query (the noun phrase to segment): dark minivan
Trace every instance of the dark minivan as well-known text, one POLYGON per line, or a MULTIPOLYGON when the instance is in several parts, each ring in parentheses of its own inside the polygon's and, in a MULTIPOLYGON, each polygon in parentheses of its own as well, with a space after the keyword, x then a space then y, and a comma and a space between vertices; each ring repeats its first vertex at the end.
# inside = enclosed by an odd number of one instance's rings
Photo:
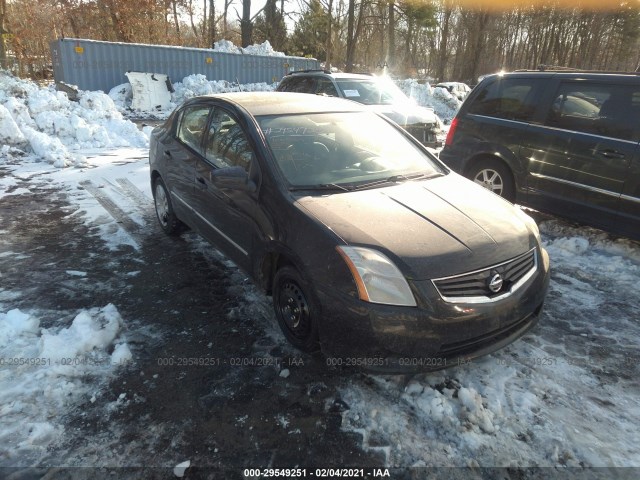
POLYGON ((449 167, 511 201, 640 240, 640 74, 604 73, 574 71, 520 72, 492 75, 484 79, 469 96, 453 121, 440 158, 449 167))

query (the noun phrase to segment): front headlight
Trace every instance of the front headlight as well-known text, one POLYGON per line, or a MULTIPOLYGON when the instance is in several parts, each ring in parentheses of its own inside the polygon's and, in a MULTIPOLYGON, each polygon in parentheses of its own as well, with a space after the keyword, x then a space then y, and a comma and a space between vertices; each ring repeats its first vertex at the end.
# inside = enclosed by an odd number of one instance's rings
POLYGON ((391 260, 382 253, 372 249, 360 247, 339 246, 335 248, 348 265, 356 283, 360 299, 372 303, 403 306, 416 306, 416 301, 404 276, 391 260))
POLYGON ((534 219, 523 211, 517 205, 513 207, 516 208, 518 217, 530 228, 539 243, 541 243, 541 238, 539 228, 537 224, 534 219))

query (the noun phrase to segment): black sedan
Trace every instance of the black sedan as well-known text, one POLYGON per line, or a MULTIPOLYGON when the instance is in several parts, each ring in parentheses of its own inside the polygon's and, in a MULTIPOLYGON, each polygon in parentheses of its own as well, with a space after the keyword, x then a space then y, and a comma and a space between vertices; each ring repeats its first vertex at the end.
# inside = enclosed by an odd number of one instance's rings
POLYGON ((176 109, 167 121, 152 132, 150 148, 151 183, 159 223, 167 234, 179 234, 186 225, 202 234, 247 272, 272 297, 276 318, 287 340, 303 351, 322 349, 332 364, 390 371, 443 368, 497 350, 527 332, 538 320, 549 282, 549 261, 534 221, 502 198, 450 171, 398 125, 352 102, 294 93, 235 93, 192 98, 176 109))

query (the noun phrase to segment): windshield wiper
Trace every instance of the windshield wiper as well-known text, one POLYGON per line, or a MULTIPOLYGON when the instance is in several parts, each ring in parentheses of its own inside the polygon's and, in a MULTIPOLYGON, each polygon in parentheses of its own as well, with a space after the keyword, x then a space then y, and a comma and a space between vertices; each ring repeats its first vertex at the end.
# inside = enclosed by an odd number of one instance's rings
POLYGON ((288 189, 291 191, 312 190, 320 190, 333 191, 337 190, 342 191, 349 191, 353 189, 333 183, 329 183, 327 184, 306 185, 298 186, 292 186, 288 189))
POLYGON ((354 185, 354 190, 364 189, 388 183, 397 183, 403 181, 432 178, 443 175, 441 173, 438 172, 430 174, 420 173, 405 175, 401 174, 395 175, 382 179, 359 185, 354 185))

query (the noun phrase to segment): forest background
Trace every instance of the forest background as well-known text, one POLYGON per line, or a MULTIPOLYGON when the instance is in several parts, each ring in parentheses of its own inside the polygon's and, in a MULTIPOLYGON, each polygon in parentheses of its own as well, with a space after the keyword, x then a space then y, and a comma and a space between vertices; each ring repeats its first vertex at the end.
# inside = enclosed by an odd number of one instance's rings
POLYGON ((588 0, 582 3, 564 0, 520 0, 514 1, 444 0, 268 0, 254 13, 249 0, 0 0, 0 65, 24 77, 40 77, 50 70, 49 42, 60 37, 211 48, 217 40, 225 39, 242 46, 269 41, 274 49, 290 55, 315 57, 328 68, 333 66, 345 71, 377 71, 383 69, 398 77, 424 78, 433 81, 461 81, 474 85, 480 75, 502 70, 533 69, 546 65, 594 70, 635 71, 640 67, 640 0, 588 0))

